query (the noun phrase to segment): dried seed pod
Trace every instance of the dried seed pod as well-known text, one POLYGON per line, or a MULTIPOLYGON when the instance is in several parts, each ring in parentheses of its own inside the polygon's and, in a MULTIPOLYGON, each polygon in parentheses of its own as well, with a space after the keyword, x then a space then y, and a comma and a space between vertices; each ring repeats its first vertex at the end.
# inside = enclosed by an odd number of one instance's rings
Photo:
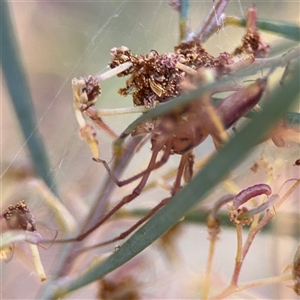
POLYGON ((233 201, 233 205, 236 209, 237 208, 248 201, 252 198, 264 194, 268 196, 269 195, 273 192, 272 191, 269 185, 265 184, 256 184, 258 185, 254 185, 243 190, 235 196, 234 200, 233 201))

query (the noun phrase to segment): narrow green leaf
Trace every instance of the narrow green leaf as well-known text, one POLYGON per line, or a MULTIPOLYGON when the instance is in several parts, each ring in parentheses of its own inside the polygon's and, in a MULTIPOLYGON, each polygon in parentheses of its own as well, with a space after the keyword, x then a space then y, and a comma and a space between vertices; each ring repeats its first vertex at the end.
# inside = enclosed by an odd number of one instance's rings
POLYGON ((44 180, 51 190, 57 194, 57 192, 54 181, 51 175, 49 162, 45 146, 38 130, 38 126, 34 114, 34 109, 27 80, 25 71, 21 60, 20 53, 9 9, 9 3, 6 1, 2 1, 1 6, 1 36, 2 48, 1 63, 4 76, 18 120, 22 132, 31 156, 32 162, 39 176, 44 180))
POLYGON ((300 27, 295 24, 288 23, 282 22, 276 22, 268 20, 258 20, 257 25, 259 29, 273 33, 279 34, 280 35, 286 38, 298 41, 300 40, 300 27))
POLYGON ((260 141, 265 134, 284 113, 292 103, 296 96, 299 100, 299 74, 297 74, 289 81, 287 81, 284 88, 278 87, 268 98, 261 114, 259 114, 250 122, 227 144, 207 164, 193 179, 189 184, 173 197, 172 201, 160 210, 143 226, 136 232, 122 245, 120 249, 103 262, 93 267, 86 272, 53 291, 53 294, 47 299, 56 299, 70 292, 88 284, 102 277, 106 274, 117 268, 135 256, 164 234, 195 206, 204 199, 211 189, 215 187, 246 155, 253 146, 260 141))
POLYGON ((189 0, 181 0, 180 3, 180 18, 179 22, 180 36, 180 41, 184 40, 187 36, 189 32, 188 31, 188 25, 189 7, 189 0))
MULTIPOLYGON (((268 20, 258 19, 257 23, 257 27, 261 30, 283 36, 285 38, 293 40, 298 41, 300 40, 300 27, 296 24, 289 23, 285 22, 277 22, 270 20, 268 20)), ((224 21, 225 25, 233 25, 237 26, 244 27, 246 26, 246 22, 244 18, 242 18, 231 16, 227 16, 224 21)))
MULTIPOLYGON (((295 229, 295 230, 291 231, 282 229, 282 232, 277 231, 276 234, 281 234, 286 236, 297 237, 299 236, 300 224, 299 214, 297 212, 293 213, 285 213, 281 212, 279 216, 277 213, 277 217, 289 219, 295 229), (299 228, 299 230, 296 229, 299 228)), ((183 220, 179 222, 186 224, 191 224, 191 223, 205 226, 208 212, 203 210, 197 210, 193 210, 186 214, 183 220)), ((223 211, 222 210, 218 212, 217 217, 219 220, 222 227, 228 229, 234 229, 236 228, 232 221, 230 221, 229 216, 229 212, 223 211)), ((135 209, 125 212, 130 216, 137 218, 144 217, 150 211, 146 209, 135 209)), ((263 229, 264 232, 267 232, 273 230, 273 224, 268 223, 263 229)))

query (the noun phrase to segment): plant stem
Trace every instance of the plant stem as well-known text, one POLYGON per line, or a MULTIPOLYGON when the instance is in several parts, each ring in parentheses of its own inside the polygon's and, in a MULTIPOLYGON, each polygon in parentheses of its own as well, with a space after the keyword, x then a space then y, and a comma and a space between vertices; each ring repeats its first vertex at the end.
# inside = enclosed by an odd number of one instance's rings
POLYGON ((180 16, 179 25, 180 37, 180 41, 182 41, 187 37, 188 33, 188 24, 187 24, 189 13, 189 0, 180 0, 180 16))
POLYGON ((237 246, 236 261, 234 270, 230 285, 233 286, 237 286, 238 279, 242 265, 243 261, 242 250, 242 224, 236 224, 237 240, 237 246))
POLYGON ((210 12, 202 23, 196 30, 196 31, 188 36, 186 40, 189 41, 193 39, 198 40, 202 43, 204 43, 221 25, 221 16, 227 5, 229 1, 230 0, 219 0, 212 8, 210 12))

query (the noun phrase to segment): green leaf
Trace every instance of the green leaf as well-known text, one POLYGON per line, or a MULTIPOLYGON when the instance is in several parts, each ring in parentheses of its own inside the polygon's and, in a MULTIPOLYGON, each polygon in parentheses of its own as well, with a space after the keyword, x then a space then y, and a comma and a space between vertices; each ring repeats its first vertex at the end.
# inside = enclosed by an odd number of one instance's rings
POLYGON ((300 27, 295 24, 288 23, 284 22, 276 22, 268 20, 258 20, 257 23, 258 28, 265 31, 278 34, 284 37, 292 40, 299 41, 300 39, 300 27))
POLYGON ((184 40, 188 34, 188 25, 189 13, 189 9, 190 1, 188 0, 181 0, 180 3, 180 16, 179 23, 180 37, 180 41, 184 40))
MULTIPOLYGON (((300 223, 299 216, 297 212, 293 213, 286 213, 280 212, 280 218, 284 218, 289 219, 292 224, 294 229, 299 228, 299 231, 295 230, 291 231, 287 229, 281 228, 283 230, 281 231, 278 230, 276 233, 295 238, 299 237, 300 223)), ((208 211, 206 210, 197 209, 190 211, 187 215, 186 213, 185 217, 179 222, 187 224, 192 224, 190 223, 206 226, 206 222, 208 211)), ((217 217, 222 227, 235 229, 235 226, 229 218, 229 212, 228 212, 222 210, 218 212, 217 217)), ((145 216, 150 211, 146 209, 134 209, 124 212, 129 216, 137 218, 141 218, 145 216)), ((274 229, 271 223, 269 223, 261 230, 264 232, 272 231, 274 229)))
POLYGON ((3 1, 1 5, 2 12, 1 15, 1 42, 4 47, 1 47, 2 53, 1 58, 1 62, 3 73, 15 112, 22 132, 31 157, 32 162, 39 176, 45 181, 49 188, 57 194, 57 190, 50 171, 51 170, 45 145, 41 136, 38 130, 38 125, 34 113, 34 109, 27 80, 26 73, 20 57, 20 52, 16 38, 16 36, 10 14, 9 8, 9 4, 7 1, 3 1))
POLYGON ((269 95, 262 112, 256 116, 231 140, 204 166, 202 170, 198 172, 191 182, 177 194, 173 198, 168 204, 160 210, 144 225, 137 231, 123 244, 119 250, 114 253, 105 261, 96 265, 72 280, 53 290, 53 294, 46 299, 55 299, 84 286, 102 277, 108 273, 122 265, 139 253, 164 234, 195 206, 206 198, 209 192, 229 173, 231 169, 237 166, 247 154, 253 146, 259 142, 277 120, 281 117, 296 98, 299 99, 299 71, 291 80, 286 82, 284 88, 278 87, 274 92, 269 95))
MULTIPOLYGON (((285 22, 277 22, 270 20, 257 19, 257 27, 261 30, 283 36, 285 38, 293 40, 298 41, 300 40, 300 27, 296 24, 289 23, 285 22)), ((229 16, 227 17, 226 17, 224 21, 225 25, 233 25, 237 26, 244 27, 246 26, 246 22, 244 18, 242 18, 229 16)))

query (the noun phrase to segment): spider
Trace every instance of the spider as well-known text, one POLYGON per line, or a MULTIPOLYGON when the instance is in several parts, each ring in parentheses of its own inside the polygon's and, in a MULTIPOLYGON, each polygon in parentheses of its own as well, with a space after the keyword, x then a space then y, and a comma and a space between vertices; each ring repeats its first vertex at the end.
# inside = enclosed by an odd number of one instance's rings
MULTIPOLYGON (((256 7, 251 7, 247 13, 247 30, 241 46, 235 49, 232 54, 225 52, 221 53, 217 58, 207 53, 197 38, 181 42, 174 50, 174 53, 160 54, 155 50, 151 50, 149 54, 134 55, 126 46, 111 49, 112 59, 110 63, 111 70, 95 78, 91 77, 72 80, 74 96, 74 108, 76 117, 80 126, 80 136, 90 147, 95 161, 103 164, 114 182, 120 187, 128 184, 140 178, 140 182, 130 194, 125 197, 91 228, 76 237, 54 241, 58 243, 81 241, 95 230, 126 204, 132 201, 141 194, 152 171, 166 164, 170 156, 174 154, 182 155, 170 197, 164 199, 145 216, 125 232, 114 238, 96 245, 95 247, 115 242, 126 237, 162 207, 168 203, 180 189, 183 178, 187 183, 193 175, 194 155, 192 151, 210 135, 218 149, 228 138, 226 130, 234 124, 251 109, 257 105, 267 85, 267 79, 258 79, 247 87, 228 87, 234 93, 216 105, 211 104, 212 94, 225 90, 218 90, 204 94, 189 104, 140 125, 131 132, 132 136, 141 134, 150 136, 152 154, 146 169, 130 178, 120 181, 114 175, 107 162, 99 158, 97 137, 94 128, 85 121, 84 115, 88 116, 93 122, 103 128, 103 122, 96 111, 92 107, 96 102, 101 93, 100 82, 114 75, 121 77, 129 76, 125 88, 120 88, 119 93, 124 96, 132 95, 135 108, 142 112, 146 111, 194 88, 205 85, 236 70, 252 64, 256 58, 265 57, 269 51, 269 45, 262 41, 256 27, 256 7), (160 152, 164 152, 159 160, 160 152)), ((116 152, 116 160, 121 154, 116 152)), ((121 139, 127 137, 123 135, 121 139)))

